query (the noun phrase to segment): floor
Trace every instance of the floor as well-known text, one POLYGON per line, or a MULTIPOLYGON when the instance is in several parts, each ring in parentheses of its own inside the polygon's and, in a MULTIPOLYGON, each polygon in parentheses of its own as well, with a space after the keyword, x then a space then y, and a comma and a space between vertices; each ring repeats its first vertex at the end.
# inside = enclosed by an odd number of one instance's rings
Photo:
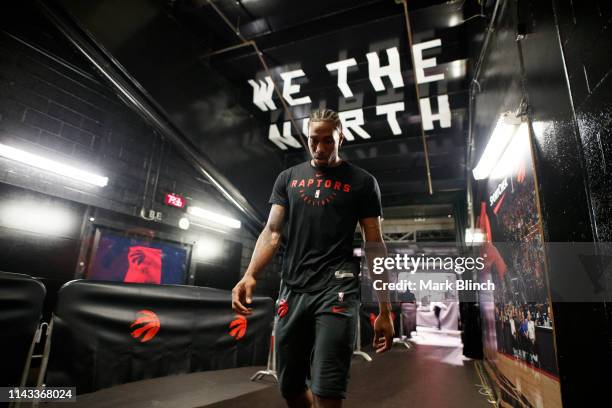
MULTIPOLYGON (((476 408, 490 406, 485 397, 478 392, 480 381, 474 366, 475 362, 463 357, 461 353, 461 343, 455 333, 437 332, 433 330, 417 330, 411 340, 412 348, 408 349, 397 343, 390 352, 380 355, 373 355, 373 362, 368 362, 357 356, 353 361, 348 396, 343 407, 352 408, 380 407, 387 408, 417 406, 421 408, 464 407, 476 408)), ((105 408, 116 407, 162 407, 185 408, 190 407, 227 408, 231 407, 266 408, 285 407, 276 385, 270 381, 252 382, 248 379, 261 367, 244 367, 236 369, 206 372, 154 379, 126 384, 88 394, 80 395, 71 407, 105 408)), ((52 404, 40 404, 45 407, 52 407, 52 404)))

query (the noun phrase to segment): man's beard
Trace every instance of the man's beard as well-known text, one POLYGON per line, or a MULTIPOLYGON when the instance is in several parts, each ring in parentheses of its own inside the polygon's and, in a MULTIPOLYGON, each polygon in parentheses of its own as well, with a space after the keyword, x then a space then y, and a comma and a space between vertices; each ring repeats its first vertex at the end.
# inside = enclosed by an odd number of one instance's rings
POLYGON ((312 157, 312 161, 315 167, 323 169, 332 167, 329 163, 333 161, 335 165, 338 165, 341 160, 340 157, 336 156, 335 158, 329 157, 331 158, 326 159, 324 164, 320 164, 316 161, 315 157, 312 157))

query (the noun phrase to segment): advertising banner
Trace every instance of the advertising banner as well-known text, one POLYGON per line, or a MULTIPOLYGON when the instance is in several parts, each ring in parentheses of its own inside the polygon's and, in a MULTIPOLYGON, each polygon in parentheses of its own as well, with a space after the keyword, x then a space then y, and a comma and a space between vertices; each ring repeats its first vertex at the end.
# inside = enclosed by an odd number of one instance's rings
POLYGON ((478 254, 486 259, 484 268, 478 272, 478 280, 493 282, 495 291, 480 291, 480 306, 483 319, 485 357, 491 362, 498 384, 506 396, 514 396, 513 400, 526 400, 533 406, 561 406, 560 391, 554 344, 554 325, 546 276, 546 245, 543 241, 542 228, 538 205, 535 175, 528 128, 524 123, 514 135, 488 178, 481 182, 486 186, 481 198, 477 225, 485 235, 485 243, 477 249, 478 254))

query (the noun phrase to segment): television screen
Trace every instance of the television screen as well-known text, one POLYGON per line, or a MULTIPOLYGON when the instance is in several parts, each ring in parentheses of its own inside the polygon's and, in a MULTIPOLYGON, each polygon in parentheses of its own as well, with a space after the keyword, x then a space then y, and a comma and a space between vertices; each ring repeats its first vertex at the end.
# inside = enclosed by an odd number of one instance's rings
POLYGON ((184 284, 186 280, 188 246, 164 241, 151 241, 139 238, 121 236, 105 230, 98 230, 97 243, 87 278, 97 280, 159 284, 184 284))

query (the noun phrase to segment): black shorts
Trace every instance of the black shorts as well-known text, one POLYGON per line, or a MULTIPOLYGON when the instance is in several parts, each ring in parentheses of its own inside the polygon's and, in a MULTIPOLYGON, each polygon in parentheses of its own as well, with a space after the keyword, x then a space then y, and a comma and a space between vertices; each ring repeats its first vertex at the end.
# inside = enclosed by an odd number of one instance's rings
POLYGON ((352 279, 332 279, 328 287, 317 292, 303 293, 282 289, 277 304, 278 319, 275 337, 275 345, 277 352, 277 369, 281 392, 284 398, 292 398, 302 393, 309 387, 315 395, 327 398, 345 398, 351 360, 354 347, 359 303, 358 279, 352 279))

